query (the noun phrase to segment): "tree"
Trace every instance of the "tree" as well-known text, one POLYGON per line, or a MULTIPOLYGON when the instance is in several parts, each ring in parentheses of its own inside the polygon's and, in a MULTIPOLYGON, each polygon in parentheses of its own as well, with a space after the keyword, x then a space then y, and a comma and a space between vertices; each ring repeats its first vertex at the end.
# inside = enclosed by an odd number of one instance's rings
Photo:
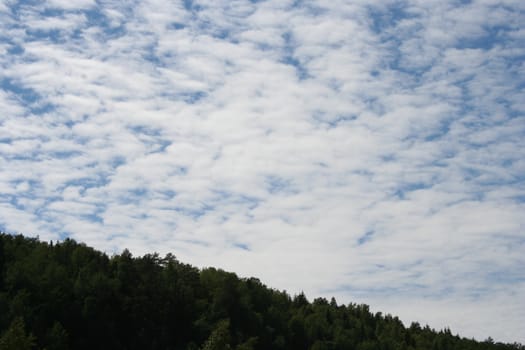
POLYGON ((98 349, 257 350, 273 349, 278 350, 416 350, 427 349, 446 350, 451 349, 480 350, 525 350, 521 344, 502 344, 489 338, 484 343, 454 336, 448 328, 438 332, 428 326, 423 327, 416 323, 407 328, 397 317, 371 312, 367 305, 347 304, 338 305, 335 299, 316 298, 311 304, 302 292, 293 298, 287 293, 268 288, 256 278, 239 278, 233 273, 214 268, 200 269, 178 262, 172 254, 161 259, 157 253, 134 258, 128 250, 110 258, 94 249, 70 240, 51 245, 32 239, 0 233, 0 350, 21 350, 41 348, 49 350, 73 349, 84 350, 98 349))
POLYGON ((31 334, 27 334, 25 329, 25 325, 23 319, 19 317, 19 318, 14 319, 10 326, 4 333, 0 339, 0 350, 31 350, 35 343, 35 338, 31 334))
POLYGON ((46 348, 49 350, 64 350, 68 349, 68 336, 67 332, 64 328, 59 322, 55 322, 52 327, 48 332, 47 339, 48 337, 49 346, 46 348))
POLYGON ((239 350, 253 350, 255 347, 258 341, 258 338, 256 337, 252 337, 245 342, 239 345, 234 349, 239 350))
POLYGON ((220 320, 213 331, 203 346, 201 350, 227 350, 231 349, 229 342, 230 342, 229 320, 220 320))

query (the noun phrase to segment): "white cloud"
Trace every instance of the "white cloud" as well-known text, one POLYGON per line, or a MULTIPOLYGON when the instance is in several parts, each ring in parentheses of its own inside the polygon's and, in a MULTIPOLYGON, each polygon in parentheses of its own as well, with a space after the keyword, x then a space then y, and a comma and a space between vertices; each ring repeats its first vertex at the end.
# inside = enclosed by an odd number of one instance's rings
POLYGON ((48 0, 45 6, 49 8, 54 8, 58 9, 71 10, 88 9, 96 5, 96 2, 93 0, 75 0, 71 1, 61 0, 48 0))

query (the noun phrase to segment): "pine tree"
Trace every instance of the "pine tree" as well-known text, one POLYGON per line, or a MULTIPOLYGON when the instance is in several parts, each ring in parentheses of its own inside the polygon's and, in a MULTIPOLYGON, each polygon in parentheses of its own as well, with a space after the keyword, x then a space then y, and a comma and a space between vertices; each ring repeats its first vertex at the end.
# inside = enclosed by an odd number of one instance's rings
POLYGON ((35 339, 31 334, 27 334, 25 328, 24 322, 22 318, 15 318, 8 329, 4 333, 0 339, 0 350, 31 350, 35 343, 35 339))

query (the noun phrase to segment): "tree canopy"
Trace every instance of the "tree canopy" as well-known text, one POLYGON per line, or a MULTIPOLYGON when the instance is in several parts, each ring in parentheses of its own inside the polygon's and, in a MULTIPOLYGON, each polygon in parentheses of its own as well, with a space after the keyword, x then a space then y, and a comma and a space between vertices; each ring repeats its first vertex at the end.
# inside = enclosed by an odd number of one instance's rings
POLYGON ((395 316, 371 313, 367 305, 358 304, 338 305, 335 299, 318 298, 310 302, 303 293, 292 297, 285 292, 269 288, 255 278, 239 278, 236 274, 213 268, 199 269, 179 261, 171 254, 162 257, 154 253, 135 258, 127 249, 112 257, 71 239, 53 243, 42 242, 37 239, 0 233, 0 350, 43 349, 52 350, 75 349, 97 349, 264 350, 272 349, 311 350, 416 350, 420 349, 525 350, 521 344, 498 344, 488 337, 486 341, 477 341, 453 335, 449 329, 437 331, 414 323, 407 327, 395 316))

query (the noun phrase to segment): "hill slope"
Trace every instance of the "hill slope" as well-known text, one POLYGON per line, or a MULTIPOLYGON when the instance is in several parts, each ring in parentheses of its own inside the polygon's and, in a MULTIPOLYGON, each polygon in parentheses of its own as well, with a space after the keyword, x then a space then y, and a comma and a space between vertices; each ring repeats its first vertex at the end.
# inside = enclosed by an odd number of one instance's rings
POLYGON ((41 242, 37 239, 0 233, 0 350, 48 349, 235 349, 239 350, 298 349, 332 350, 341 349, 408 349, 487 349, 525 349, 521 344, 502 344, 491 341, 479 342, 454 336, 448 329, 438 332, 415 323, 406 328, 397 317, 371 313, 367 305, 338 305, 334 299, 330 301, 320 298, 310 303, 303 294, 292 297, 283 292, 268 288, 255 278, 239 279, 235 274, 212 268, 201 270, 180 262, 172 255, 161 257, 155 254, 134 258, 128 250, 111 257, 70 239, 56 244, 41 242))

